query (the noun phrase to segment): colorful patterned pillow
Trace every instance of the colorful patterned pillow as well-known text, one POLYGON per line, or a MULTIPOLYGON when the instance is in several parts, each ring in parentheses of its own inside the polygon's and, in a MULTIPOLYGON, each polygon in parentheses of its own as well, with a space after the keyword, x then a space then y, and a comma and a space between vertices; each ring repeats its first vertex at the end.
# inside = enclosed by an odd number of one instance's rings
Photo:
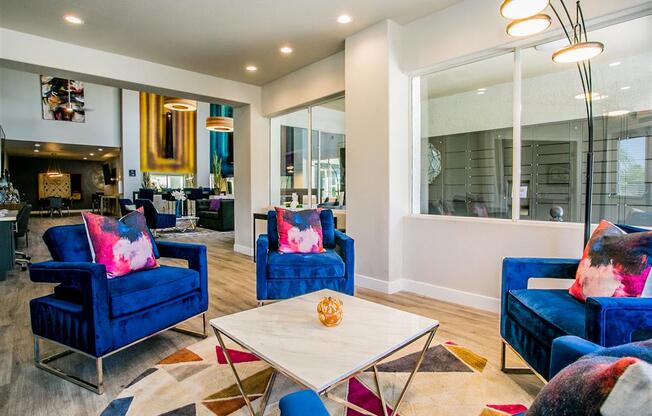
MULTIPOLYGON (((527 416, 613 416, 650 414, 652 403, 652 365, 642 359, 630 356, 618 357, 592 354, 584 357, 559 372, 543 389, 538 395, 527 413, 527 416)), ((640 343, 641 348, 652 348, 652 342, 640 343)))
POLYGON ((209 199, 209 211, 219 212, 221 204, 221 200, 219 198, 209 199))
POLYGON ((320 217, 320 213, 321 209, 312 209, 297 211, 293 211, 280 208, 276 208, 277 218, 277 226, 279 237, 279 252, 284 253, 320 253, 324 251, 323 244, 323 236, 320 217))
POLYGON ((648 279, 652 266, 652 232, 638 232, 629 234, 610 222, 602 220, 597 228, 593 233, 585 249, 576 274, 576 279, 569 291, 571 295, 583 302, 589 297, 652 297, 652 279, 648 279))
POLYGON ((119 220, 86 212, 81 213, 84 221, 94 262, 105 265, 108 279, 125 275, 131 272, 145 269, 149 269, 158 267, 153 247, 153 241, 147 227, 145 218, 142 211, 138 210, 128 214, 119 220))

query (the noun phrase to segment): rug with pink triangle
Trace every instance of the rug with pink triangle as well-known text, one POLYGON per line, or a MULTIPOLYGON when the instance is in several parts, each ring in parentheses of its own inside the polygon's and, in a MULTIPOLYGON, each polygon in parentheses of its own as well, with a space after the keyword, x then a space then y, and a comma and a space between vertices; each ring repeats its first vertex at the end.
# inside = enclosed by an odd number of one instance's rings
MULTIPOLYGON (((463 415, 480 416, 507 416, 516 415, 526 411, 533 398, 510 378, 481 356, 464 346, 449 341, 435 344, 430 347, 397 415, 393 415, 391 404, 395 403, 417 359, 421 345, 412 345, 391 356, 378 365, 380 384, 388 405, 388 415, 399 416, 463 415)), ((215 338, 209 338, 173 353, 143 373, 125 387, 118 397, 111 402, 103 412, 103 416, 154 415, 179 416, 245 416, 249 414, 222 349, 216 343, 215 338)), ((254 355, 233 344, 227 344, 230 356, 239 373, 246 392, 256 408, 265 393, 273 371, 267 364, 254 355)), ((332 390, 335 395, 376 415, 384 415, 372 371, 367 371, 332 390)), ((301 388, 280 374, 275 380, 265 415, 279 416, 278 402, 282 396, 301 388)), ((359 412, 347 408, 325 397, 324 402, 330 414, 340 416, 362 416, 359 412)))

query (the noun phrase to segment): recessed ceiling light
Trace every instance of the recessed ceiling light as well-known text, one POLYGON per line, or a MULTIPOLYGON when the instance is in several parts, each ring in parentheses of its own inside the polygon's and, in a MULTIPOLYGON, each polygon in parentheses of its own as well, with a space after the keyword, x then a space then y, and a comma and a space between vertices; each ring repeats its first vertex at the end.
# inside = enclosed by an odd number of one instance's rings
POLYGON ((63 16, 64 20, 71 24, 80 25, 84 23, 84 21, 79 17, 75 15, 69 14, 63 16))
POLYGON ((87 157, 83 157, 83 160, 87 160, 88 158, 87 157))
POLYGON ((280 52, 284 54, 291 54, 293 52, 293 48, 292 48, 288 46, 285 46, 280 48, 280 52))
POLYGON ((477 94, 480 95, 484 95, 485 93, 485 91, 477 91, 477 94))
POLYGON ((608 65, 611 67, 613 67, 621 65, 621 62, 620 61, 616 61, 611 63, 608 65))
POLYGON ((38 153, 41 151, 37 149, 34 149, 33 151, 34 153, 38 153))
POLYGON ((247 65, 245 68, 246 70, 250 72, 254 72, 257 71, 258 68, 256 66, 252 65, 247 65))
POLYGON ((40 147, 41 145, 39 143, 35 143, 34 146, 35 147, 40 147))
POLYGON ((610 111, 605 113, 606 116, 610 117, 614 117, 626 115, 630 112, 627 110, 613 110, 615 111, 610 111))
POLYGON ((96 154, 92 153, 89 153, 89 156, 93 156, 96 154))
POLYGON ((623 90, 628 90, 632 87, 628 86, 624 86, 619 89, 623 90))
POLYGON ((97 150, 101 152, 102 150, 103 152, 103 148, 98 148, 97 150))
POLYGON ((345 14, 341 14, 337 19, 337 22, 341 24, 347 24, 351 22, 352 20, 352 19, 349 15, 345 14))
POLYGON ((485 87, 482 88, 478 88, 477 91, 479 92, 483 92, 487 90, 487 88, 483 88, 485 87))

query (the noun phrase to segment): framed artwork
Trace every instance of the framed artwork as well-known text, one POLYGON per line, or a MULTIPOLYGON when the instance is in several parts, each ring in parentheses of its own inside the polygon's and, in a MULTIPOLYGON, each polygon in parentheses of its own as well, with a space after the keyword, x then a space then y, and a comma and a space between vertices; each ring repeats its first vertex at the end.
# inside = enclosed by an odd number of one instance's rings
POLYGON ((67 173, 62 174, 61 176, 53 177, 47 175, 47 173, 39 173, 38 180, 38 189, 39 199, 51 197, 71 198, 71 175, 67 173))
POLYGON ((41 90, 42 118, 45 120, 53 120, 85 123, 84 94, 84 82, 42 75, 40 76, 41 90))

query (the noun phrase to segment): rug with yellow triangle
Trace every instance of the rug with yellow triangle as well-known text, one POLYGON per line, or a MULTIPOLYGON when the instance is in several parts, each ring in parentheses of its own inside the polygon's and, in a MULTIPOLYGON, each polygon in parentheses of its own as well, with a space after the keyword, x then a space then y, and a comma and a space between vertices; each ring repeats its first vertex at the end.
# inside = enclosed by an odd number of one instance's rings
MULTIPOLYGON (((214 338, 208 338, 174 353, 140 375, 125 387, 118 397, 103 411, 102 416, 160 415, 173 416, 245 416, 249 415, 223 351, 214 338)), ((479 416, 497 416, 516 415, 526 411, 533 399, 510 378, 467 347, 448 341, 430 347, 399 411, 400 416, 464 415, 479 416)), ((245 390, 256 409, 270 383, 273 370, 254 355, 233 344, 227 344, 227 348, 241 378, 245 390)), ((421 343, 416 343, 391 356, 378 365, 380 384, 388 403, 395 403, 420 353, 421 343)), ((368 371, 337 387, 332 393, 374 414, 383 415, 372 371, 368 371)), ((265 415, 279 416, 278 402, 283 396, 301 388, 279 374, 273 383, 269 403, 265 415)), ((324 403, 332 416, 360 416, 357 412, 325 398, 324 403)), ((390 405, 388 415, 393 413, 390 405)))

